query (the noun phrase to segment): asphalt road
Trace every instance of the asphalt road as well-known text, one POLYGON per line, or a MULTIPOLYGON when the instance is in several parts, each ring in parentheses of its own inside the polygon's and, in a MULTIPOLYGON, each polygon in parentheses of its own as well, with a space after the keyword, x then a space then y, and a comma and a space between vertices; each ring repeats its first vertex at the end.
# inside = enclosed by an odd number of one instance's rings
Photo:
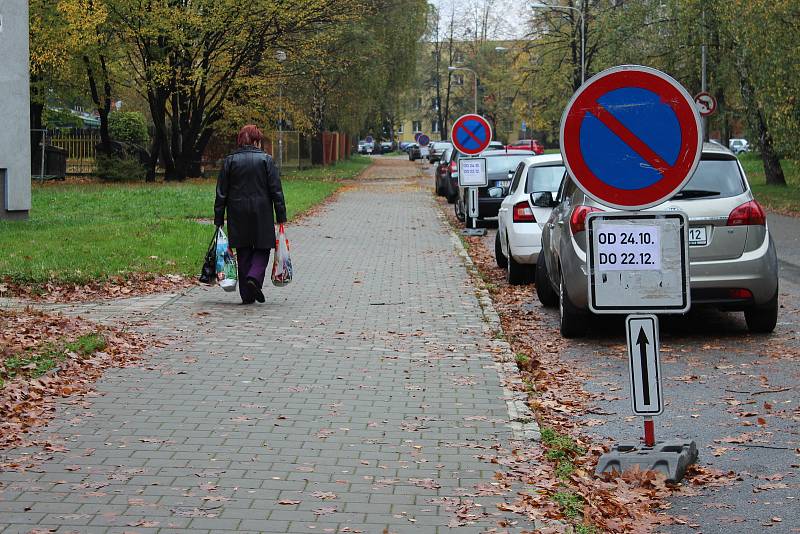
MULTIPOLYGON (((729 485, 699 487, 696 495, 673 499, 671 513, 686 523, 663 528, 664 532, 722 533, 754 531, 767 528, 769 532, 800 532, 800 336, 800 231, 800 219, 769 214, 769 224, 779 251, 781 276, 779 325, 770 336, 749 335, 742 314, 705 309, 692 310, 687 316, 661 318, 662 369, 666 412, 656 419, 656 439, 695 440, 700 452, 699 463, 724 473, 733 472, 738 480, 729 485)), ((595 412, 585 417, 584 428, 604 443, 637 443, 642 433, 642 419, 632 415, 629 398, 628 366, 622 318, 597 318, 588 337, 570 343, 562 357, 573 362, 594 377, 585 387, 599 395, 595 412)), ((557 311, 543 309, 535 298, 531 303, 557 327, 557 311)))

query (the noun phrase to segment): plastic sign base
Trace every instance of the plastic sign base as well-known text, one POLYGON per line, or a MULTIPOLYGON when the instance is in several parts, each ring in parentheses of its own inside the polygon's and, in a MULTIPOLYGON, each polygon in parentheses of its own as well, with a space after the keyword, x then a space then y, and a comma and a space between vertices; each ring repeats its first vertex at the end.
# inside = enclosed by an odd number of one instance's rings
POLYGON ((677 483, 682 479, 689 465, 694 464, 698 458, 698 450, 694 441, 675 441, 657 442, 654 447, 645 447, 640 445, 624 444, 615 445, 610 452, 602 455, 599 459, 595 473, 599 475, 605 472, 616 471, 620 473, 630 469, 634 466, 638 466, 641 471, 650 470, 662 472, 666 475, 668 482, 677 483))
POLYGON ((474 237, 485 236, 488 231, 484 228, 466 228, 461 230, 461 235, 466 236, 474 237))

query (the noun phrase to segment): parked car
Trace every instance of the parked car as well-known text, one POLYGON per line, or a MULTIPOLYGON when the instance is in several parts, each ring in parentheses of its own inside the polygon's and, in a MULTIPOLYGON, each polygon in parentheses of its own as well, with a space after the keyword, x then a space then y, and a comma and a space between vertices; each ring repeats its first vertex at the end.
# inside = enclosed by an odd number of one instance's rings
POLYGON ((443 182, 444 190, 444 194, 449 204, 454 204, 457 199, 459 194, 458 177, 458 169, 457 158, 459 154, 457 150, 452 149, 449 154, 447 166, 445 169, 443 182))
POLYGON ((414 161, 422 158, 422 154, 421 149, 418 143, 412 143, 408 149, 408 156, 410 161, 414 161))
MULTIPOLYGON (((511 153, 504 150, 487 150, 481 153, 478 157, 486 158, 486 163, 489 186, 478 188, 479 201, 477 222, 484 219, 497 216, 500 205, 510 184, 514 172, 521 161, 536 154, 529 151, 516 150, 511 153)), ((459 188, 454 208, 456 215, 468 228, 473 226, 472 218, 467 216, 467 193, 466 188, 459 188)), ((468 157, 456 151, 455 157, 456 169, 458 159, 468 157)), ((456 172, 455 182, 457 187, 458 176, 456 172)))
POLYGON ((494 141, 490 141, 489 145, 488 145, 486 150, 504 150, 505 146, 502 142, 493 140, 494 141))
POLYGON ((407 153, 410 146, 414 144, 414 142, 402 141, 404 142, 400 142, 398 146, 400 151, 405 152, 407 153))
POLYGON ((499 267, 506 269, 508 282, 515 285, 534 281, 533 277, 541 248, 542 228, 552 212, 552 202, 541 204, 542 192, 550 192, 550 198, 555 198, 566 169, 559 154, 529 157, 518 164, 507 195, 501 204, 498 213, 498 229, 494 245, 496 262, 499 267), (531 193, 536 193, 536 203, 531 203, 531 193))
POLYGON ((429 150, 428 159, 429 163, 433 163, 438 162, 441 158, 442 153, 445 149, 453 147, 452 143, 445 141, 437 141, 429 144, 429 150))
MULTIPOLYGON (((741 165, 732 152, 716 144, 705 143, 697 170, 684 188, 670 200, 650 210, 680 210, 687 213, 690 222, 689 239, 691 306, 711 305, 726 310, 743 311, 750 332, 768 333, 775 328, 778 310, 778 267, 774 242, 768 230, 765 212, 754 198, 741 165)), ((588 213, 605 209, 585 195, 567 175, 561 184, 552 214, 543 229, 541 254, 537 263, 536 284, 539 298, 544 306, 559 305, 562 336, 572 337, 584 334, 588 323, 585 220, 588 213)))
POLYGON ((372 154, 374 149, 374 143, 371 143, 364 140, 358 141, 358 150, 360 154, 372 154))
POLYGON ((455 150, 451 147, 444 149, 436 166, 434 171, 435 181, 435 191, 438 196, 447 196, 449 189, 447 181, 451 158, 454 151, 455 150))
POLYGON ((388 153, 393 151, 394 147, 394 146, 393 142, 389 141, 382 141, 380 144, 382 152, 383 153, 388 153))
POLYGON ((739 138, 729 139, 729 148, 733 153, 737 155, 743 152, 749 152, 750 148, 748 141, 744 139, 739 138))
POLYGON ((506 148, 510 150, 515 150, 519 149, 530 150, 539 155, 544 154, 544 146, 537 140, 531 139, 529 140, 519 140, 512 144, 507 145, 506 148))

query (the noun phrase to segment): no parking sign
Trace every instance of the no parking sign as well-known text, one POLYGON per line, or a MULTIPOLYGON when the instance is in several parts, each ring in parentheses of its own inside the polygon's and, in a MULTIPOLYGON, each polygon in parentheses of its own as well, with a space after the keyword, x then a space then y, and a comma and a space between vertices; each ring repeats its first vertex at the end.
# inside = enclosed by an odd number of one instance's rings
POLYGON ((691 177, 699 161, 702 147, 702 133, 699 115, 693 99, 679 83, 663 72, 647 67, 626 65, 612 68, 599 73, 575 93, 562 116, 560 136, 562 154, 566 166, 578 186, 590 197, 607 206, 623 210, 640 210, 660 204, 680 190, 691 177))
POLYGON ((473 156, 481 153, 487 148, 492 139, 492 131, 490 123, 484 117, 474 114, 466 114, 457 119, 453 124, 451 131, 451 139, 454 146, 457 150, 464 154, 473 156))

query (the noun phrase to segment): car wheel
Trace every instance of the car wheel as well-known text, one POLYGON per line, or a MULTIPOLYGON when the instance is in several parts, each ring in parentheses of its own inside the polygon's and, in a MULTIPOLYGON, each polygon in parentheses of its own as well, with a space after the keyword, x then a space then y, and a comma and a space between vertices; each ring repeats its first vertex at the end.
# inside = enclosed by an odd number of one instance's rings
POLYGON ((535 280, 537 295, 541 304, 545 307, 554 307, 558 305, 559 301, 559 296, 554 290, 548 278, 546 262, 544 254, 540 252, 536 268, 535 280))
POLYGON ((518 263, 512 256, 510 242, 507 241, 507 246, 508 254, 507 259, 506 280, 511 285, 520 285, 528 283, 531 281, 531 271, 530 266, 518 263))
POLYGON ((451 204, 455 203, 458 197, 457 191, 455 192, 452 191, 452 187, 450 183, 448 177, 448 182, 447 180, 445 188, 446 190, 446 194, 447 202, 451 204))
POLYGON ((755 333, 769 333, 773 332, 777 323, 778 307, 778 296, 776 291, 775 297, 765 304, 760 306, 754 306, 744 312, 747 326, 750 332, 755 333))
POLYGON ((584 336, 587 330, 587 323, 583 314, 578 313, 570 302, 566 286, 565 286, 563 274, 560 276, 559 289, 559 296, 560 332, 564 338, 574 338, 584 336))
POLYGON ((465 217, 464 213, 462 209, 461 200, 457 198, 454 202, 454 212, 456 216, 456 217, 460 222, 464 222, 465 221, 465 217))
POLYGON ((437 196, 444 196, 446 192, 444 187, 441 185, 441 181, 437 176, 436 181, 436 192, 437 196))
POLYGON ((507 268, 507 259, 502 251, 500 233, 499 228, 495 238, 494 250, 495 248, 495 258, 497 266, 504 269, 507 268))

